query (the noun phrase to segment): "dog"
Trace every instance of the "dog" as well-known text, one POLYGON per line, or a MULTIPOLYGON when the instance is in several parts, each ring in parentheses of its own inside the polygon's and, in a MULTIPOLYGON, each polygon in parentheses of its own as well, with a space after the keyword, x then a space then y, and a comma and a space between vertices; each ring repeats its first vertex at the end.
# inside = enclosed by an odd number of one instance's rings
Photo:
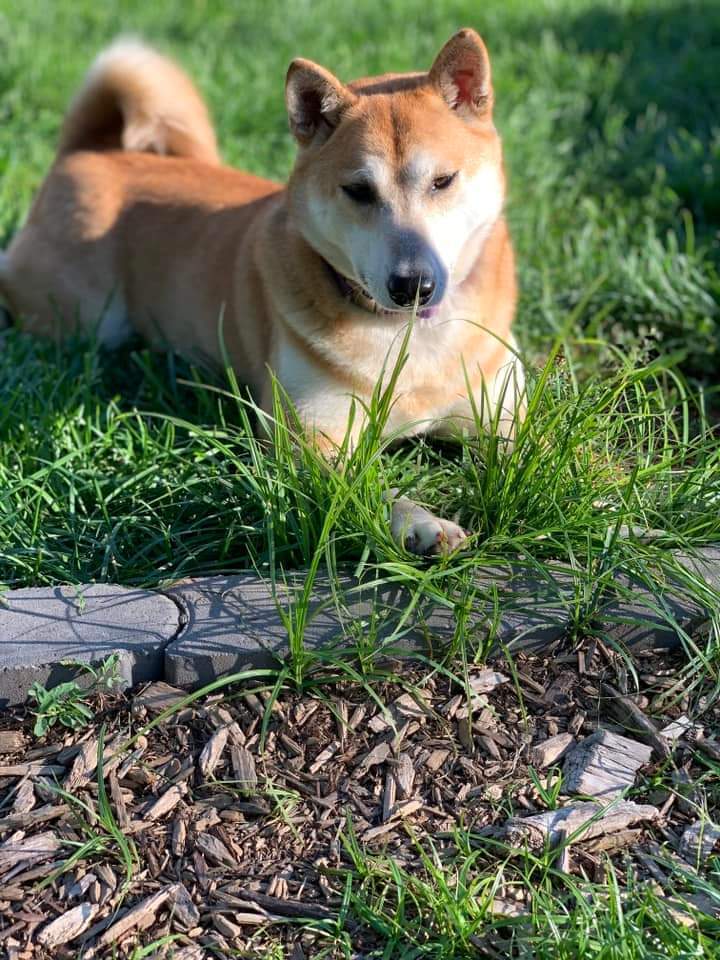
MULTIPOLYGON (((290 129, 297 144, 297 159, 286 186, 223 166, 208 111, 192 83, 175 63, 136 40, 119 39, 97 58, 63 122, 57 156, 23 227, 0 258, 0 293, 27 331, 58 337, 78 327, 95 330, 100 344, 114 348, 134 332, 201 362, 221 364, 225 357, 265 410, 272 408, 272 372, 292 402, 310 438, 330 457, 346 435, 353 398, 367 405, 379 378, 396 364, 404 333, 412 323, 386 428, 394 437, 422 434, 449 436, 490 424, 508 439, 520 414, 523 378, 511 329, 516 305, 514 254, 504 215, 505 177, 500 137, 494 126, 490 59, 481 37, 471 29, 462 29, 443 46, 428 72, 383 75, 344 83, 318 63, 296 58, 287 71, 285 93, 290 129)), ((426 514, 419 519, 405 503, 399 503, 392 525, 397 537, 419 553, 456 547, 466 535, 457 525, 426 514)))

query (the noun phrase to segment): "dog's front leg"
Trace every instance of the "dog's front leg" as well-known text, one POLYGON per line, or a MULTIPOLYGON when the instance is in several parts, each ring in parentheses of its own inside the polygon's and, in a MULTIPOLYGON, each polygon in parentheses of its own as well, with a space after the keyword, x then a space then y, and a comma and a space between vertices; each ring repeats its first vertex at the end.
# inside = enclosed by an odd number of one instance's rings
POLYGON ((450 553, 457 549, 468 536, 467 532, 454 522, 436 516, 423 507, 406 497, 398 495, 397 488, 389 492, 387 499, 391 501, 391 531, 394 541, 404 547, 410 552, 425 556, 435 556, 450 553))
MULTIPOLYGON (((390 527, 392 536, 396 543, 412 553, 423 556, 438 556, 447 554, 456 550, 468 536, 467 532, 455 522, 439 517, 407 497, 398 495, 398 491, 395 487, 389 491, 385 498, 391 505, 390 527)), ((336 457, 339 444, 330 439, 327 435, 320 435, 316 433, 313 437, 313 443, 326 459, 332 462, 336 457)))
MULTIPOLYGON (((392 536, 396 543, 412 553, 423 556, 437 556, 450 553, 457 549, 469 534, 456 523, 436 516, 426 509, 405 496, 398 496, 398 489, 392 489, 385 499, 391 504, 390 528, 392 536)), ((352 451, 363 425, 361 419, 352 425, 351 436, 347 436, 347 425, 350 414, 349 403, 346 411, 339 403, 335 421, 329 421, 327 417, 321 418, 314 409, 309 417, 307 408, 301 410, 305 435, 318 452, 330 463, 336 463, 341 446, 352 451), (337 413, 348 415, 337 417, 337 413)))

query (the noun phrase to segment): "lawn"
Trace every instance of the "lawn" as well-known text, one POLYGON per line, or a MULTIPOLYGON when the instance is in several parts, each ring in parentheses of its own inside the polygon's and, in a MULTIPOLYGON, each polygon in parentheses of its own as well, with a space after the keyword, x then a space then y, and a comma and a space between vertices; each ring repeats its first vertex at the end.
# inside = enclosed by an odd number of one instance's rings
MULTIPOLYGON (((516 329, 528 367, 530 415, 512 452, 489 439, 452 446, 421 442, 387 446, 372 427, 341 470, 332 471, 308 448, 294 453, 293 426, 278 415, 274 453, 252 438, 253 409, 236 383, 190 368, 181 358, 150 353, 139 343, 110 356, 83 340, 60 346, 32 341, 15 328, 0 339, 0 584, 7 587, 97 580, 151 586, 188 574, 350 562, 423 591, 429 582, 428 566, 401 551, 388 536, 383 493, 393 486, 459 520, 473 532, 470 549, 431 568, 433 591, 451 597, 474 571, 499 558, 570 564, 578 586, 571 645, 587 639, 600 593, 592 585, 622 566, 651 583, 673 566, 668 550, 720 542, 720 398, 720 84, 720 3, 635 0, 502 0, 342 4, 210 0, 98 3, 81 0, 0 2, 0 248, 19 226, 52 158, 61 114, 95 52, 120 32, 138 33, 176 55, 195 78, 211 106, 226 160, 262 175, 285 178, 294 154, 283 107, 283 80, 288 61, 296 54, 320 60, 342 78, 428 66, 442 43, 460 25, 476 26, 489 46, 510 184, 508 213, 517 253, 521 295, 516 329), (620 534, 627 529, 655 531, 652 542, 620 534)), ((513 938, 514 956, 616 958, 710 956, 710 940, 673 922, 652 888, 585 889, 582 878, 559 878, 545 862, 515 870, 513 882, 537 885, 530 928, 513 938)), ((387 957, 473 956, 472 941, 456 931, 482 926, 474 898, 495 868, 468 856, 446 863, 428 861, 422 875, 411 876, 375 858, 358 865, 350 908, 386 940, 387 957), (409 916, 429 918, 430 940, 405 953, 397 921, 409 901, 409 916)), ((716 696, 720 659, 716 636, 688 667, 696 700, 709 710, 716 696)), ((379 427, 389 398, 379 392, 371 422, 379 427)), ((710 810, 717 805, 717 770, 710 770, 710 810)), ((463 645, 465 664, 479 653, 463 645)))

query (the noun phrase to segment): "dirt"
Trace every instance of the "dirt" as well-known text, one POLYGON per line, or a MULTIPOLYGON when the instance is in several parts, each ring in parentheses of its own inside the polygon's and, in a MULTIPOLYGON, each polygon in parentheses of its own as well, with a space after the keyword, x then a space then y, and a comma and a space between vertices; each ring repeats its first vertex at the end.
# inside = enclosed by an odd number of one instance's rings
MULTIPOLYGON (((153 955, 193 960, 218 954, 267 957, 271 945, 283 944, 292 960, 315 956, 332 942, 325 933, 341 914, 346 877, 352 866, 346 844, 350 829, 366 853, 385 851, 408 869, 419 863, 418 840, 452 851, 456 825, 496 841, 498 859, 516 842, 518 818, 536 817, 554 805, 534 785, 529 766, 534 761, 541 784, 552 782, 572 747, 603 728, 652 747, 627 798, 656 812, 574 842, 559 858, 563 870, 602 880, 608 856, 617 857, 620 877, 628 873, 629 856, 638 875, 662 886, 662 869, 653 858, 661 845, 676 857, 684 832, 698 820, 699 782, 717 745, 718 710, 711 700, 676 683, 683 658, 649 652, 634 664, 640 688, 634 693, 627 661, 594 639, 572 651, 554 650, 543 657, 524 655, 468 670, 467 679, 403 663, 393 667, 402 680, 373 681, 371 685, 319 682, 304 692, 282 691, 274 702, 268 690, 235 690, 200 699, 149 729, 144 728, 183 694, 160 684, 96 702, 96 724, 77 733, 56 726, 39 742, 32 735, 33 718, 21 710, 3 715, 0 732, 0 943, 9 958, 130 957, 136 947, 173 934, 173 944, 153 955), (103 824, 97 764, 101 727, 105 744, 103 766, 105 793, 120 837, 130 841, 137 853, 127 878, 118 840, 103 824), (104 846, 73 855, 93 836, 104 838, 104 846), (678 721, 667 737, 660 732, 672 721, 678 721)), ((375 936, 350 916, 344 923, 359 958, 378 946, 375 936)), ((509 917, 517 906, 504 900, 500 891, 495 912, 509 917)), ((559 806, 580 801, 559 795, 559 806)))

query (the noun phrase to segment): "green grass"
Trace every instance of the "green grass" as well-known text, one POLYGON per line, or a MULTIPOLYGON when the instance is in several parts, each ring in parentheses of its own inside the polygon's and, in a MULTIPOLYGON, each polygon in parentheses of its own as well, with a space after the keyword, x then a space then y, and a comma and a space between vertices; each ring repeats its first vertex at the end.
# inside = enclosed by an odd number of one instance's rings
MULTIPOLYGON (((659 960, 666 958, 717 957, 720 922, 693 908, 681 897, 674 898, 639 881, 630 870, 623 884, 610 862, 606 864, 607 876, 604 884, 565 875, 551 865, 555 853, 536 856, 509 852, 499 862, 497 844, 483 844, 466 831, 456 831, 456 855, 441 858, 431 847, 418 845, 419 864, 408 871, 385 855, 367 857, 350 835, 347 845, 354 862, 350 900, 353 909, 387 945, 382 960, 458 960, 477 956, 521 958, 525 960, 659 960), (501 917, 492 909, 497 900, 517 905, 519 916, 501 917), (678 923, 681 910, 689 924, 678 923)), ((683 877, 672 877, 688 895, 708 888, 688 872, 680 871, 683 877)), ((716 889, 713 900, 720 902, 716 889)))
MULTIPOLYGON (((86 0, 0 2, 0 247, 20 225, 50 162, 62 112, 93 55, 119 32, 139 33, 180 57, 210 101, 226 160, 266 176, 286 177, 293 151, 283 108, 283 73, 293 55, 313 56, 344 78, 426 65, 457 26, 473 25, 486 37, 493 60, 498 125, 504 139, 510 181, 509 216, 517 250, 521 291, 517 329, 529 369, 529 417, 512 452, 490 438, 453 447, 419 441, 391 447, 377 438, 389 399, 379 391, 365 440, 339 470, 330 470, 278 416, 275 453, 253 437, 254 411, 232 382, 214 382, 176 357, 149 354, 139 343, 110 356, 79 340, 59 347, 30 340, 14 329, 0 339, 0 583, 11 586, 99 580, 150 586, 177 576, 256 567, 280 578, 283 568, 347 562, 453 602, 468 595, 474 571, 495 560, 522 557, 541 571, 561 560, 574 568, 573 636, 589 632, 605 584, 620 566, 653 583, 674 572, 667 548, 720 542, 720 447, 717 436, 720 323, 720 171, 719 3, 639 0, 498 0, 479 6, 466 0, 339 5, 323 0, 290 4, 201 0, 93 4, 86 0), (467 552, 430 567, 403 553, 389 539, 383 494, 393 486, 459 519, 475 533, 467 552), (662 531, 650 544, 627 534, 627 528, 662 531)), ((535 888, 530 919, 501 932, 518 957, 638 958, 712 956, 711 931, 678 927, 659 896, 638 887, 544 886, 535 866, 525 864, 515 880, 535 888)), ((383 929, 389 958, 473 956, 489 925, 481 895, 493 881, 492 868, 465 852, 457 861, 410 876, 370 859, 356 864, 351 909, 383 929), (421 921, 426 939, 410 946, 401 941, 421 921)), ((718 683, 717 637, 688 662, 686 684, 718 683)), ((294 656, 287 677, 301 678, 314 666, 302 647, 303 603, 287 612, 294 656)), ((460 635, 452 650, 470 659, 484 656, 460 635)), ((359 674, 371 688, 372 652, 366 646, 359 674)))
MULTIPOLYGON (((589 562, 621 512, 627 520, 697 542, 717 540, 716 442, 705 414, 716 409, 718 322, 717 88, 712 67, 720 33, 720 7, 634 1, 602 8, 585 2, 497 3, 478 11, 470 3, 384 5, 372 0, 357 11, 311 5, 243 4, 241 10, 219 2, 100 5, 80 3, 5 5, 0 21, 0 239, 18 227, 52 157, 57 127, 68 99, 95 51, 120 31, 139 32, 181 57, 210 100, 228 161, 283 178, 293 158, 281 97, 285 64, 297 53, 322 59, 343 77, 428 63, 444 38, 460 23, 474 23, 485 35, 492 51, 498 110, 510 172, 510 211, 522 289, 517 328, 528 360, 545 357, 557 336, 617 343, 623 358, 598 344, 575 352, 574 366, 558 364, 542 373, 536 416, 526 444, 509 459, 489 443, 456 450, 422 444, 408 445, 374 465, 345 502, 327 536, 339 558, 399 560, 378 522, 381 488, 392 482, 459 513, 490 554, 524 551, 589 562), (677 364, 693 379, 692 394, 645 361, 652 356, 677 364)), ((179 382, 184 378, 207 379, 174 361, 132 350, 107 358, 81 342, 62 348, 32 343, 13 331, 4 339, 0 356, 0 581, 13 585, 100 579, 149 584, 169 576, 270 562, 307 563, 316 554, 336 479, 305 457, 304 472, 261 451, 246 434, 246 413, 232 400, 179 382)))

